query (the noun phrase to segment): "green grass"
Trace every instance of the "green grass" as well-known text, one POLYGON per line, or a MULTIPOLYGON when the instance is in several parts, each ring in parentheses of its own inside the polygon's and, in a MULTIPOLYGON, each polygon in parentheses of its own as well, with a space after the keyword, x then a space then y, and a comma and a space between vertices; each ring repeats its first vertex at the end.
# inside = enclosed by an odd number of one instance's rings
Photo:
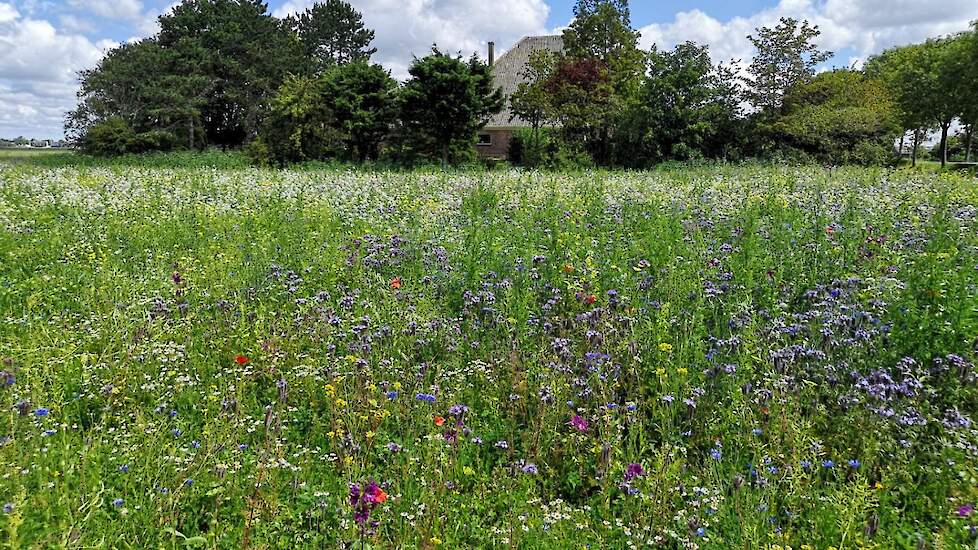
POLYGON ((161 156, 159 161, 0 164, 0 365, 11 384, 0 389, 3 444, 0 448, 0 542, 10 547, 405 548, 619 548, 648 546, 718 548, 973 548, 978 482, 978 395, 974 362, 978 323, 978 185, 964 175, 849 168, 697 166, 628 173, 272 171, 161 156), (373 480, 389 496, 382 502, 350 501, 350 484, 365 490, 373 480))

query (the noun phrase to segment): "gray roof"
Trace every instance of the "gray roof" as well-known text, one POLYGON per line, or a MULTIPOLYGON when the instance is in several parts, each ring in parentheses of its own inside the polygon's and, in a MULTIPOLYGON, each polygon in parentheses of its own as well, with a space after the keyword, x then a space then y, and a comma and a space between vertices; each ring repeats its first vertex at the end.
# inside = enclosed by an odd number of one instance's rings
POLYGON ((526 127, 530 125, 521 119, 515 118, 510 122, 511 116, 509 98, 517 89, 518 85, 526 80, 523 76, 524 69, 528 62, 531 53, 541 50, 546 50, 556 53, 563 52, 563 40, 561 35, 551 35, 547 36, 532 36, 523 38, 496 61, 492 68, 493 85, 501 88, 506 101, 502 111, 490 119, 485 128, 502 127, 526 127))

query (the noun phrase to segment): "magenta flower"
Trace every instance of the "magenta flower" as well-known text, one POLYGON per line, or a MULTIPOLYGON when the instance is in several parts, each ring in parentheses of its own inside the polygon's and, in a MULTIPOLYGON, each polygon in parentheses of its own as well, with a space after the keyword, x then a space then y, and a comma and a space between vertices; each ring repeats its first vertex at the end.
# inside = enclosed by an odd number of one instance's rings
POLYGON ((587 431, 589 425, 587 421, 582 417, 578 415, 574 415, 571 419, 569 423, 571 426, 581 432, 587 431))
POLYGON ((960 506, 957 510, 959 517, 967 517, 973 512, 975 507, 971 504, 969 504, 960 506))

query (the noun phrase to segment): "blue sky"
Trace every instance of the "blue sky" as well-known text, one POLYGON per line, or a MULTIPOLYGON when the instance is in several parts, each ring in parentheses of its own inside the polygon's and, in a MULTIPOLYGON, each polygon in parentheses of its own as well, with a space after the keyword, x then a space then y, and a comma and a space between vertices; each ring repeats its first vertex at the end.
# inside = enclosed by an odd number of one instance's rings
MULTIPOLYGON (((970 21, 978 18, 978 0, 807 0, 631 0, 633 25, 641 31, 643 47, 669 48, 688 39, 709 46, 714 61, 749 60, 753 53, 746 36, 757 27, 774 25, 782 15, 809 20, 821 28, 820 46, 837 53, 827 66, 859 65, 863 59, 888 47, 964 30, 970 21)), ((152 35, 156 30, 155 19, 177 0, 0 0, 0 136, 61 137, 63 114, 74 106, 77 71, 94 66, 106 50, 122 42, 152 35)), ((573 0, 351 0, 352 4, 363 13, 366 24, 376 31, 377 62, 384 64, 396 77, 403 76, 413 55, 423 55, 434 42, 445 50, 484 53, 491 39, 502 52, 523 36, 556 32, 571 21, 573 0)), ((268 5, 271 12, 280 17, 306 9, 314 0, 274 0, 268 5)))

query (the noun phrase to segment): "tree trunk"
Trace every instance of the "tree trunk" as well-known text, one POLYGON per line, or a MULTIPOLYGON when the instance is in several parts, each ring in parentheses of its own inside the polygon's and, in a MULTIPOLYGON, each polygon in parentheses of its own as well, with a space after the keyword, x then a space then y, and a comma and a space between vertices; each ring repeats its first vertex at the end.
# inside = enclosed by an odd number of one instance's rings
POLYGON ((901 135, 901 137, 899 143, 898 156, 898 160, 902 162, 902 157, 904 149, 906 135, 906 131, 904 131, 901 135))
POLYGON ((941 140, 940 145, 941 167, 944 168, 947 162, 947 142, 948 132, 950 124, 944 124, 942 121, 941 126, 941 140))
POLYGON ((912 163, 912 167, 916 167, 917 161, 917 156, 919 144, 919 129, 915 129, 913 137, 913 145, 911 157, 912 163))
POLYGON ((444 144, 442 148, 442 169, 446 169, 448 165, 449 155, 449 144, 444 144))
POLYGON ((189 150, 193 151, 195 143, 194 142, 194 119, 191 114, 188 118, 188 130, 189 134, 188 141, 189 150))
POLYGON ((970 163, 972 160, 972 151, 973 143, 974 129, 973 125, 969 125, 967 130, 966 151, 966 162, 970 163))

